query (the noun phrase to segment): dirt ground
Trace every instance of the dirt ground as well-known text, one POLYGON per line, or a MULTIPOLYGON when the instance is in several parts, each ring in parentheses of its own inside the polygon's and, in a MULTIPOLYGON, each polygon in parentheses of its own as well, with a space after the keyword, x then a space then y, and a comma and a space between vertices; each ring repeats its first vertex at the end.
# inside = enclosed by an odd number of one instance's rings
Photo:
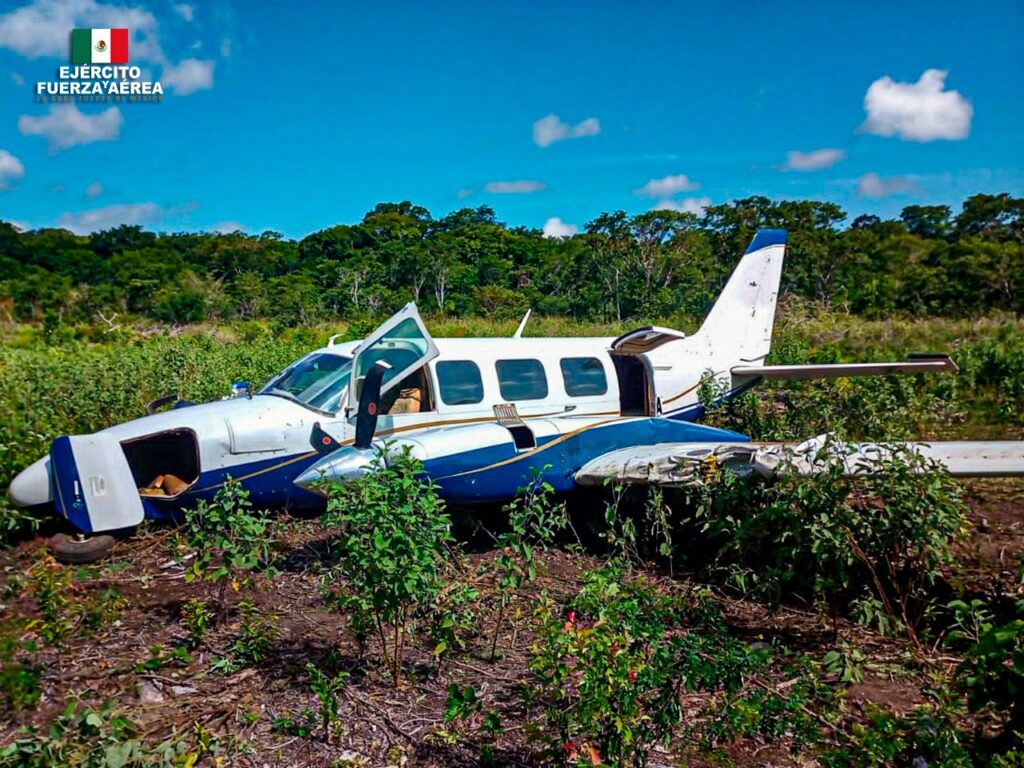
MULTIPOLYGON (((519 691, 528 674, 531 598, 543 588, 556 597, 576 593, 582 573, 600 563, 595 555, 552 550, 541 555, 538 581, 523 597, 501 643, 507 649, 495 662, 489 659, 488 637, 472 638, 466 650, 438 666, 426 642, 412 649, 407 683, 396 691, 370 651, 361 655, 343 616, 327 608, 320 592, 326 537, 316 520, 286 519, 282 528, 280 573, 230 597, 251 599, 265 615, 275 615, 280 632, 269 658, 253 667, 225 675, 210 668, 212 658, 226 655, 238 626, 237 610, 207 636, 192 658, 143 669, 155 644, 170 649, 186 641, 179 619, 182 605, 191 598, 210 598, 214 589, 201 582, 185 582, 183 568, 172 555, 176 534, 172 527, 151 528, 116 546, 111 558, 100 565, 73 567, 80 600, 113 587, 127 600, 119 618, 92 637, 73 637, 59 653, 41 643, 35 658, 42 670, 42 696, 36 708, 0 725, 0 745, 10 742, 21 725, 49 723, 72 697, 94 706, 115 700, 154 742, 176 734, 204 734, 215 740, 222 764, 245 766, 411 765, 415 766, 478 765, 480 747, 467 738, 438 739, 449 684, 473 684, 487 706, 500 712, 506 731, 493 742, 501 765, 537 765, 536 749, 528 743, 519 691), (340 728, 330 737, 292 735, 274 727, 274 720, 316 706, 304 669, 310 661, 346 670, 350 676, 340 696, 340 728)), ((779 643, 819 659, 843 640, 854 641, 865 657, 866 679, 846 689, 846 718, 859 718, 870 701, 904 712, 924 701, 931 668, 951 669, 959 660, 939 647, 917 658, 905 641, 886 639, 862 627, 839 622, 838 634, 809 608, 794 605, 774 612, 720 590, 715 594, 732 629, 750 643, 779 643)), ((960 567, 950 575, 950 583, 1009 606, 1020 587, 1019 561, 1024 547, 1024 481, 988 481, 970 483, 971 532, 959 548, 960 567)), ((727 746, 724 756, 741 766, 813 765, 806 758, 790 754, 786 740, 769 744, 746 740, 727 746)), ((42 543, 37 538, 0 554, 0 571, 5 582, 27 570, 42 543)), ((651 765, 705 765, 691 744, 676 740, 667 751, 654 753, 651 765)), ((21 592, 3 600, 4 615, 33 615, 33 603, 21 592)), ((475 562, 491 560, 496 553, 484 549, 469 555, 475 562)), ((686 697, 684 712, 698 712, 701 697, 686 697)))

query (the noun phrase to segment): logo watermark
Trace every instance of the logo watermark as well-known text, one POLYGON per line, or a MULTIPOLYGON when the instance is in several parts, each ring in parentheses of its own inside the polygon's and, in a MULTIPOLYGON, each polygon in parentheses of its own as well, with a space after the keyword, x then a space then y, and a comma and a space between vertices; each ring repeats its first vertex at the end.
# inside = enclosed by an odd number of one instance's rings
POLYGON ((74 29, 70 36, 70 53, 71 65, 58 67, 56 80, 38 81, 35 86, 35 98, 37 102, 57 103, 64 102, 161 102, 165 93, 160 82, 144 78, 141 67, 129 64, 129 29, 74 29))

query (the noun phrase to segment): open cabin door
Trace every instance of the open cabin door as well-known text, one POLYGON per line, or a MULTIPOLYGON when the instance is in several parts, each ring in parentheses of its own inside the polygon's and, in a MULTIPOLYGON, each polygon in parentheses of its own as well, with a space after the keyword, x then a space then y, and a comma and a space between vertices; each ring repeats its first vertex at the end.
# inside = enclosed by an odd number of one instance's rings
POLYGON ((382 381, 380 393, 382 397, 407 376, 437 357, 439 353, 422 320, 414 303, 409 303, 375 330, 354 352, 350 385, 348 389, 348 404, 353 410, 357 407, 362 385, 367 373, 376 362, 382 361, 390 366, 382 381))
POLYGON ((645 355, 664 344, 685 338, 685 334, 676 330, 653 326, 649 326, 626 333, 613 341, 610 347, 610 351, 618 379, 620 403, 620 412, 622 416, 656 416, 658 410, 650 364, 645 355))

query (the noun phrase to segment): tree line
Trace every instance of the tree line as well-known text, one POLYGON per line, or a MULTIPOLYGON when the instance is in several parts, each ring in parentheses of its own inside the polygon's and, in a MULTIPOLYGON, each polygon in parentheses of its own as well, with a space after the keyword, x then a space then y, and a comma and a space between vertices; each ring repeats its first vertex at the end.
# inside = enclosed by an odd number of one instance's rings
POLYGON ((332 226, 295 241, 269 230, 260 234, 154 233, 137 226, 121 226, 84 236, 52 228, 23 231, 0 221, 0 316, 12 322, 89 323, 118 312, 175 324, 214 320, 269 320, 289 324, 384 315, 413 299, 426 312, 511 318, 526 310, 581 319, 621 320, 704 314, 758 227, 784 227, 790 233, 783 293, 869 317, 897 315, 971 316, 998 309, 1021 315, 1024 304, 1024 198, 980 194, 967 198, 958 213, 943 205, 908 205, 895 220, 866 215, 850 220, 837 204, 815 201, 778 201, 753 196, 708 208, 700 215, 662 210, 630 215, 620 211, 599 215, 572 238, 545 238, 539 230, 504 225, 490 207, 464 208, 439 218, 409 202, 379 204, 357 224, 332 226))

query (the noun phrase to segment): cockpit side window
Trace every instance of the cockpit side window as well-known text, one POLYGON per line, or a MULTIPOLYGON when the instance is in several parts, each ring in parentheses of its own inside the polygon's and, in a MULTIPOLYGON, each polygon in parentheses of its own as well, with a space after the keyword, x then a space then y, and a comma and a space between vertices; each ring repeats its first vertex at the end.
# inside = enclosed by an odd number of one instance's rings
POLYGON ((259 393, 283 396, 325 412, 336 412, 340 407, 349 382, 352 358, 340 355, 319 353, 307 357, 287 369, 261 389, 259 393))

